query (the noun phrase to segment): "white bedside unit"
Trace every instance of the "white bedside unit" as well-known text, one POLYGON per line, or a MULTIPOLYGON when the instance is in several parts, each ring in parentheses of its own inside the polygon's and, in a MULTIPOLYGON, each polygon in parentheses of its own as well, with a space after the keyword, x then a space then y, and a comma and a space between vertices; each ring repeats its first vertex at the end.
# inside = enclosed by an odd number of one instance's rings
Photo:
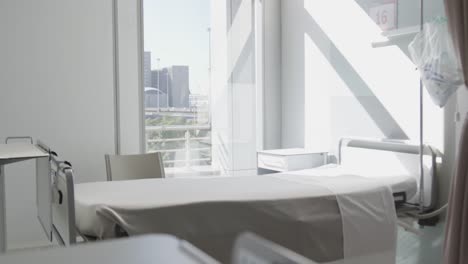
POLYGON ((274 171, 279 172, 299 170, 321 166, 327 164, 327 160, 328 152, 324 151, 317 151, 309 150, 298 148, 293 148, 289 149, 283 149, 273 150, 259 151, 257 154, 257 165, 259 169, 274 171))

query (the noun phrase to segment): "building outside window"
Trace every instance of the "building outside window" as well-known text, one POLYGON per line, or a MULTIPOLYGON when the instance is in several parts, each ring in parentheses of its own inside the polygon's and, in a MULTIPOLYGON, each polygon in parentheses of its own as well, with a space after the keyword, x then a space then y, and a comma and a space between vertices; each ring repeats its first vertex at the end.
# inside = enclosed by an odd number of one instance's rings
POLYGON ((233 175, 239 173, 256 172, 256 114, 255 51, 254 0, 143 0, 144 39, 145 129, 146 151, 162 153, 166 174, 171 176, 188 175, 233 175))

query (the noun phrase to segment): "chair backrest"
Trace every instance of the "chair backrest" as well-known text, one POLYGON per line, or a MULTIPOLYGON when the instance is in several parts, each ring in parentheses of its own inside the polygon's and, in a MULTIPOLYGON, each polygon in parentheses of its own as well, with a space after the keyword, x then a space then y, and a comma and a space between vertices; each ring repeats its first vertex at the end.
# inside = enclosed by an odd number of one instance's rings
POLYGON ((112 181, 131 180, 153 178, 164 178, 165 176, 164 168, 162 160, 160 153, 147 153, 149 154, 126 155, 105 155, 106 166, 107 174, 107 180, 112 181))

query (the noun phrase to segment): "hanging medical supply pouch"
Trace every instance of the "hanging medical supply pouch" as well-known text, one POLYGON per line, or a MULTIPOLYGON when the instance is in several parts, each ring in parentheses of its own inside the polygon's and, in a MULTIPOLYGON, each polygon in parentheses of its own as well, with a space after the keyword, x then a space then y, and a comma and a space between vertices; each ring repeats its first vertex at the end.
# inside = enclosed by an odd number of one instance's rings
POLYGON ((441 107, 445 105, 450 97, 458 88, 464 84, 464 80, 460 64, 455 52, 449 32, 446 18, 439 17, 430 22, 425 24, 423 30, 417 34, 413 41, 409 45, 409 52, 412 59, 420 72, 422 81, 434 103, 441 107))

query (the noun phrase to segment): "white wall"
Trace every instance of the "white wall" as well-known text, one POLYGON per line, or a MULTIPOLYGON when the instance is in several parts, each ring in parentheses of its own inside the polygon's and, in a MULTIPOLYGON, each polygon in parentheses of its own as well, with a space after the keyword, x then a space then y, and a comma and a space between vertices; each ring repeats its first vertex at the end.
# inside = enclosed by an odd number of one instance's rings
MULTIPOLYGON (((64 158, 72 162, 77 182, 97 181, 105 180, 104 153, 115 153, 114 120, 114 82, 112 8, 112 1, 74 0, 8 0, 0 2, 0 74, 0 140, 13 135, 27 135, 46 142, 64 158)), ((7 223, 9 248, 20 248, 47 244, 36 216, 34 170, 34 161, 26 164, 8 166, 6 170, 7 200, 7 223)), ((122 1, 120 36, 126 40, 121 43, 120 57, 121 61, 121 135, 122 152, 139 152, 139 139, 138 79, 136 70, 138 66, 136 44, 136 1, 122 1)))
POLYGON ((323 148, 336 143, 341 136, 383 137, 416 140, 418 136, 418 92, 419 80, 413 66, 404 52, 394 47, 373 49, 370 44, 379 37, 380 31, 355 1, 334 1, 295 0, 283 2, 283 39, 283 123, 290 123, 283 126, 283 146, 304 146, 308 148, 323 148), (340 11, 336 11, 336 5, 341 5, 340 11), (337 21, 346 21, 346 23, 337 23, 337 21))
MULTIPOLYGON (((111 1, 53 1, 11 0, 0 2, 0 31, 2 35, 0 50, 1 63, 0 76, 2 91, 0 101, 1 138, 11 135, 28 135, 46 142, 63 157, 72 162, 77 175, 77 182, 105 180, 103 153, 114 153, 113 69, 111 1)), ((40 242, 43 238, 36 216, 35 200, 34 163, 30 163, 27 169, 22 166, 6 167, 8 241, 11 247, 26 246, 40 242)))

